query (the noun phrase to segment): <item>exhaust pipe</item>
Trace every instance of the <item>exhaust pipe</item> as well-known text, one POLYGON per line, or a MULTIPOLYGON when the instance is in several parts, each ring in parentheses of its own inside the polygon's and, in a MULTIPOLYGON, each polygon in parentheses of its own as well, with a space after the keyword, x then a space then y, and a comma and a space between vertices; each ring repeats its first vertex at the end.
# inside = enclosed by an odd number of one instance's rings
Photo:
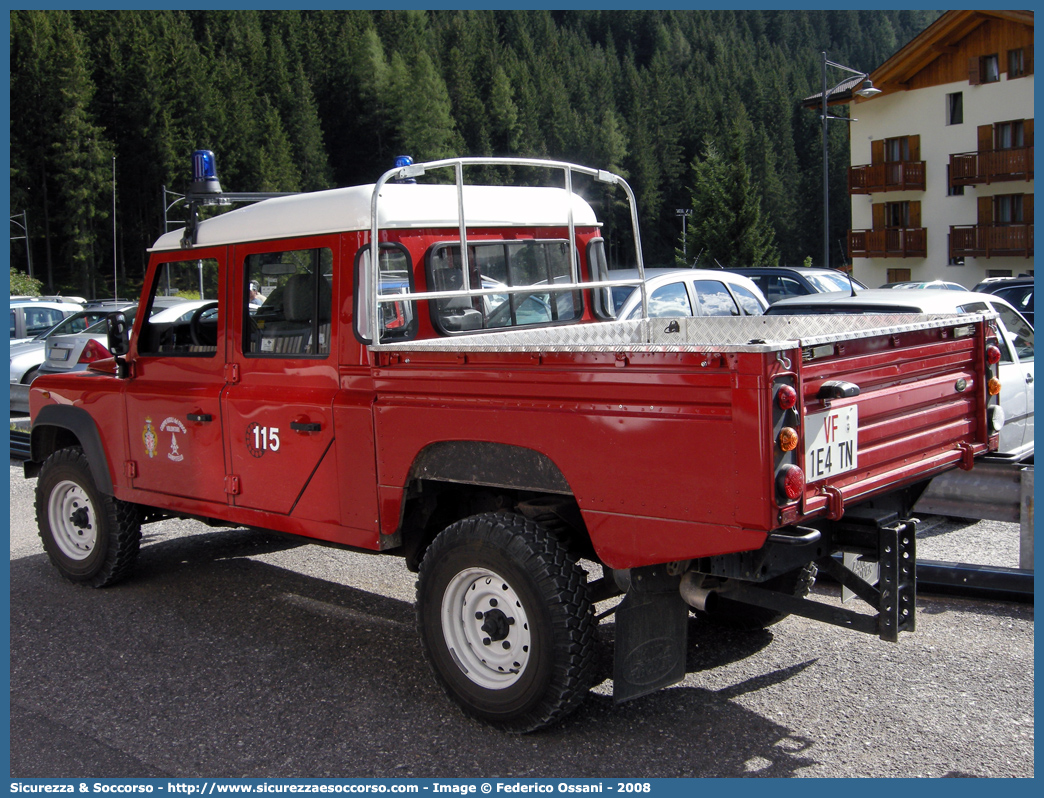
POLYGON ((712 612, 719 596, 715 591, 701 587, 704 576, 693 571, 688 571, 682 577, 680 584, 680 595, 689 606, 704 612, 712 612))

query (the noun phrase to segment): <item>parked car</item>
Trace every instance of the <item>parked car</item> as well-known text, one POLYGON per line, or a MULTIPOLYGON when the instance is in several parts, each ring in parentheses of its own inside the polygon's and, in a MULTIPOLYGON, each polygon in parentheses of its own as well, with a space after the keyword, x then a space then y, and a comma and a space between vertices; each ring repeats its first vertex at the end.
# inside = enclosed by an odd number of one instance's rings
POLYGON ((895 291, 888 289, 862 291, 856 296, 840 294, 823 294, 781 301, 768 309, 767 315, 847 314, 852 313, 875 314, 910 313, 944 314, 981 312, 991 310, 998 314, 1002 336, 1000 374, 1002 388, 1000 396, 1006 422, 1000 433, 999 453, 1022 459, 1032 455, 1034 450, 1034 329, 1009 302, 994 294, 932 289, 895 291))
POLYGON ((755 282, 762 293, 770 304, 784 298, 824 292, 847 291, 866 289, 864 284, 852 278, 846 273, 835 269, 808 267, 751 267, 747 268, 728 269, 729 272, 747 277, 755 282))
POLYGON ((29 299, 13 300, 10 305, 10 337, 12 341, 30 339, 54 326, 65 318, 83 309, 81 305, 75 303, 29 299))
POLYGON ((959 291, 969 291, 966 287, 955 282, 939 280, 933 280, 931 281, 908 281, 887 283, 879 287, 882 289, 937 289, 959 291))
MULTIPOLYGON (((691 316, 725 316, 762 315, 769 304, 755 283, 746 277, 723 271, 694 269, 645 269, 649 307, 649 316, 654 317, 691 316)), ((611 289, 616 318, 622 320, 641 317, 641 293, 636 282, 634 286, 616 286, 611 289)), ((610 270, 609 275, 612 279, 638 279, 638 270, 610 270)))
POLYGON ((28 384, 32 382, 45 358, 45 350, 46 340, 52 336, 80 333, 105 318, 106 314, 115 310, 125 310, 134 306, 126 303, 104 307, 97 307, 90 310, 83 310, 68 317, 34 338, 12 341, 10 351, 11 382, 28 384))
MULTIPOLYGON (((39 368, 38 374, 61 373, 85 370, 91 363, 111 357, 107 344, 107 332, 104 314, 102 319, 79 333, 51 336, 45 340, 45 357, 39 368)), ((150 318, 155 322, 188 324, 198 308, 215 305, 213 300, 201 300, 188 301, 177 299, 172 301, 156 301, 150 318)), ((137 307, 133 306, 123 311, 128 323, 132 323, 137 307)))
POLYGON ((1020 277, 1018 278, 1004 278, 991 280, 978 285, 975 290, 984 293, 994 294, 1004 299, 1014 306, 1030 324, 1034 325, 1034 279, 1030 277, 1020 277))

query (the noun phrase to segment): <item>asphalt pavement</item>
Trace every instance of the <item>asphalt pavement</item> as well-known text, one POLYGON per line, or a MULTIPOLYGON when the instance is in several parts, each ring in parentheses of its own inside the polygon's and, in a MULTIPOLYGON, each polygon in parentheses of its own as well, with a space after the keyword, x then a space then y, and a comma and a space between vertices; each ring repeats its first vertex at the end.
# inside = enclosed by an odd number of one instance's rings
MULTIPOLYGON (((687 676, 680 685, 617 707, 611 700, 612 617, 600 624, 599 668, 602 679, 576 714, 551 729, 524 736, 506 735, 463 717, 437 688, 423 660, 414 626, 414 578, 395 557, 356 554, 248 530, 211 529, 192 521, 167 521, 147 526, 137 570, 127 583, 97 591, 65 583, 44 556, 36 533, 32 493, 35 486, 12 461, 11 472, 11 777, 396 777, 740 777, 957 776, 1030 777, 1034 776, 1033 605, 920 595, 916 631, 895 644, 795 617, 759 633, 725 632, 690 620, 687 676)), ((919 537, 919 556, 1015 567, 1018 562, 1018 524, 937 523, 919 537)), ((815 587, 822 600, 837 601, 838 588, 830 584, 815 587)))

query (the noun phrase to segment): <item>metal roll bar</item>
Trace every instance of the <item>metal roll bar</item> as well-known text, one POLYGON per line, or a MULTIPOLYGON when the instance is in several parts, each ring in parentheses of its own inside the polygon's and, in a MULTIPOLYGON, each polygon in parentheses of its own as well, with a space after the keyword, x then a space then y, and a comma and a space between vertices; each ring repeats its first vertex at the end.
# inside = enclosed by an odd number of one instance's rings
POLYGON ((634 284, 634 280, 609 280, 581 282, 576 244, 572 196, 573 173, 586 175, 603 184, 622 187, 628 200, 635 246, 635 255, 642 301, 642 316, 648 317, 648 301, 635 194, 625 179, 611 172, 559 161, 543 159, 495 157, 462 157, 414 164, 393 168, 382 175, 375 184, 371 199, 370 261, 371 274, 370 295, 371 322, 373 326, 372 345, 380 345, 380 304, 409 300, 423 301, 464 297, 471 298, 497 294, 533 293, 533 286, 482 288, 471 288, 467 243, 467 219, 464 204, 464 184, 463 171, 465 166, 509 166, 561 170, 568 201, 567 221, 571 262, 572 282, 548 285, 550 292, 563 292, 634 284), (384 296, 380 295, 379 238, 379 200, 382 187, 390 181, 412 180, 432 170, 442 168, 454 168, 455 178, 461 257, 462 289, 444 291, 407 292, 384 296))

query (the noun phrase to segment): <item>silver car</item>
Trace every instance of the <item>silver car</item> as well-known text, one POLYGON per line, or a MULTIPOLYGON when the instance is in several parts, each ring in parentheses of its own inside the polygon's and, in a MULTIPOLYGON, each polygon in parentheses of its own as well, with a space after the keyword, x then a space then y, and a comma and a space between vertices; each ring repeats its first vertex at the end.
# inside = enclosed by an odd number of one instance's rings
POLYGON ((969 313, 993 310, 999 316, 1002 358, 1000 363, 1001 401, 1005 422, 1000 434, 999 453, 1022 459, 1032 455, 1034 450, 1034 329, 1010 303, 995 295, 942 289, 926 289, 906 290, 877 289, 859 292, 855 297, 843 292, 805 296, 780 301, 769 308, 768 315, 844 314, 849 313, 919 313, 936 314, 969 313))
POLYGON ((52 336, 74 334, 82 332, 92 325, 104 319, 107 313, 117 310, 125 310, 132 306, 124 304, 83 310, 68 317, 35 337, 18 342, 12 341, 10 349, 10 379, 12 383, 28 384, 32 382, 45 358, 45 350, 46 340, 52 336))
MULTIPOLYGON (((101 320, 79 333, 51 336, 45 340, 45 358, 39 368, 39 374, 63 373, 86 370, 91 363, 112 357, 107 347, 106 312, 101 320)), ((155 301, 150 319, 160 322, 187 322, 199 307, 215 304, 213 300, 177 300, 173 303, 155 301)), ((128 323, 132 323, 137 307, 132 307, 123 311, 128 323)))

